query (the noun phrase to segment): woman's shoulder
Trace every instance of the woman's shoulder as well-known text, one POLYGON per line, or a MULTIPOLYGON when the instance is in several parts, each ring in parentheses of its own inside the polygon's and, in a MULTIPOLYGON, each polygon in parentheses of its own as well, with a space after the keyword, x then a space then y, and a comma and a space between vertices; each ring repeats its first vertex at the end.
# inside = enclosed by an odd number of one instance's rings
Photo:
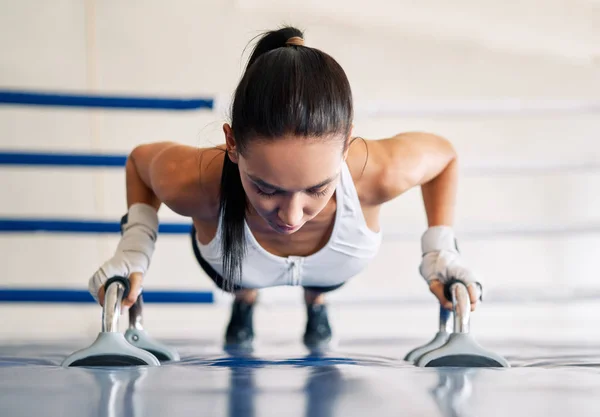
POLYGON ((201 219, 215 218, 218 214, 220 181, 225 151, 225 145, 201 148, 180 144, 176 144, 164 150, 154 162, 156 177, 156 186, 162 189, 163 203, 179 214, 190 217, 201 219))
POLYGON ((435 161, 444 161, 452 157, 456 153, 449 141, 440 136, 424 132, 406 132, 387 138, 371 140, 357 138, 351 144, 348 155, 347 162, 360 198, 363 204, 375 206, 380 205, 400 195, 421 183, 431 165, 440 165, 435 161))
POLYGON ((375 206, 380 204, 380 198, 382 179, 385 172, 385 165, 381 153, 381 147, 377 140, 367 139, 361 137, 354 138, 349 146, 348 155, 346 161, 361 203, 368 206, 375 206))

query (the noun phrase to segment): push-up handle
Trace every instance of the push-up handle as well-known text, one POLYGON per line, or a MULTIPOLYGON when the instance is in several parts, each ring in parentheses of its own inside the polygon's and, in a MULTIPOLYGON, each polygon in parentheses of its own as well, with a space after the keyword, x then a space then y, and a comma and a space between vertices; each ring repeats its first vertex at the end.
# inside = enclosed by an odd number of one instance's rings
MULTIPOLYGON (((454 330, 444 345, 421 356, 416 362, 417 366, 426 367, 510 367, 509 363, 503 357, 485 349, 477 343, 470 332, 471 301, 467 286, 463 281, 453 280, 445 284, 445 291, 448 299, 452 300, 454 316, 454 330)), ((478 285, 477 299, 481 297, 481 286, 478 285)))
POLYGON ((152 354, 129 343, 119 331, 119 320, 123 298, 127 296, 129 289, 129 281, 123 277, 112 277, 104 284, 105 296, 102 317, 102 330, 98 335, 96 339, 89 347, 76 351, 65 359, 62 364, 63 367, 83 366, 90 367, 99 367, 147 366, 160 366, 160 361, 152 354))

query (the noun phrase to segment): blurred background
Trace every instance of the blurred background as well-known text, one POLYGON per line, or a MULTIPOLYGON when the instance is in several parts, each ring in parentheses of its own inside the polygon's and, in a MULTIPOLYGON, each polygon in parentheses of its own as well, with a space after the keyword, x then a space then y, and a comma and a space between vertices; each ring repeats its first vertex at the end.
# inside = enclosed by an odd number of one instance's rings
MULTIPOLYGON (((119 167, 36 165, 26 155, 111 155, 124 157, 138 144, 167 140, 202 147, 224 143, 221 127, 227 120, 227 105, 251 50, 250 40, 264 31, 288 24, 305 29, 306 44, 324 50, 338 60, 349 76, 356 100, 355 134, 374 140, 413 130, 433 132, 450 139, 458 151, 462 167, 455 227, 464 259, 485 284, 486 302, 518 308, 535 303, 576 303, 600 299, 600 275, 595 263, 600 257, 600 20, 599 0, 445 1, 237 0, 222 1, 96 0, 0 0, 0 87, 3 91, 87 95, 214 100, 213 108, 179 111, 71 108, 55 106, 3 105, 0 109, 0 226, 0 243, 1 339, 92 337, 100 330, 100 307, 63 299, 86 291, 88 278, 115 251, 119 233, 44 231, 26 230, 18 224, 56 225, 58 221, 117 223, 126 210, 123 168, 119 167)), ((391 331, 384 319, 399 320, 399 307, 407 306, 416 314, 430 314, 426 336, 435 330, 435 302, 419 274, 420 236, 427 226, 419 188, 386 205, 381 216, 385 242, 373 265, 330 297, 339 334, 379 335, 391 331)), ((147 305, 146 324, 157 336, 197 335, 220 339, 228 316, 229 297, 219 292, 195 262, 187 234, 161 233, 153 262, 145 281, 146 291, 175 291, 203 302, 147 305)), ((304 321, 300 289, 287 287, 262 290, 257 333, 292 331, 298 338, 304 321)), ((161 223, 186 226, 190 223, 163 206, 160 212, 161 223)), ((405 331, 415 330, 404 316, 405 331)))

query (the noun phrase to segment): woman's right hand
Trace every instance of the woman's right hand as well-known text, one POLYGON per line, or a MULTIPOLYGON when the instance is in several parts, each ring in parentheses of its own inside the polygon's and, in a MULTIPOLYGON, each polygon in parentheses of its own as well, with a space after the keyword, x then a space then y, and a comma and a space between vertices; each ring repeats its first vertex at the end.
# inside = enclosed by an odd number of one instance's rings
POLYGON ((123 307, 129 308, 135 303, 142 289, 142 280, 150 265, 154 250, 158 232, 158 217, 156 209, 149 205, 141 203, 136 203, 131 206, 126 216, 124 216, 121 223, 122 235, 114 255, 99 268, 88 281, 88 288, 90 293, 102 306, 104 302, 104 286, 108 279, 115 277, 128 277, 130 282, 130 290, 127 298, 123 299, 123 307))
POLYGON ((103 264, 94 274, 89 280, 88 285, 89 292, 100 305, 104 307, 105 289, 105 284, 110 278, 117 277, 128 277, 130 287, 127 297, 122 299, 122 309, 126 309, 131 307, 136 302, 138 297, 142 290, 142 285, 144 273, 139 271, 133 272, 132 271, 140 268, 133 268, 134 262, 131 261, 134 259, 142 260, 134 253, 129 253, 132 257, 123 256, 126 254, 117 252, 117 254, 103 264))
MULTIPOLYGON (((132 273, 129 277, 130 286, 130 290, 127 298, 124 298, 122 304, 122 309, 125 310, 131 307, 136 302, 138 297, 141 292, 142 287, 143 275, 140 273, 132 273)), ((105 289, 103 285, 99 290, 97 295, 98 301, 101 306, 104 306, 105 289)))

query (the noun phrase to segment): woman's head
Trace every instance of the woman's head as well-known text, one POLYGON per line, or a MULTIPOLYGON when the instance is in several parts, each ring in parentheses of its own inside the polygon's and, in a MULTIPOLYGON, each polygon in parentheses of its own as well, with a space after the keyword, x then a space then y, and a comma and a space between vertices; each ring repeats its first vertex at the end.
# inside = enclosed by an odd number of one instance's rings
POLYGON ((296 28, 285 28, 265 34, 259 41, 248 63, 247 69, 236 90, 231 113, 231 126, 238 150, 241 154, 256 141, 276 141, 282 138, 291 136, 306 140, 338 141, 342 146, 350 133, 353 115, 352 95, 348 80, 342 68, 332 57, 316 49, 300 45, 303 33, 296 28))
POLYGON ((241 229, 232 234, 224 231, 224 238, 243 243, 243 224, 248 202, 277 233, 292 233, 320 212, 332 196, 348 146, 352 127, 353 105, 350 85, 342 68, 332 57, 321 51, 303 45, 303 33, 298 29, 287 27, 264 34, 259 40, 249 60, 245 73, 236 90, 231 111, 231 126, 224 125, 227 145, 221 188, 221 200, 225 229, 232 223, 231 232, 240 227, 232 224, 241 222, 241 229))

